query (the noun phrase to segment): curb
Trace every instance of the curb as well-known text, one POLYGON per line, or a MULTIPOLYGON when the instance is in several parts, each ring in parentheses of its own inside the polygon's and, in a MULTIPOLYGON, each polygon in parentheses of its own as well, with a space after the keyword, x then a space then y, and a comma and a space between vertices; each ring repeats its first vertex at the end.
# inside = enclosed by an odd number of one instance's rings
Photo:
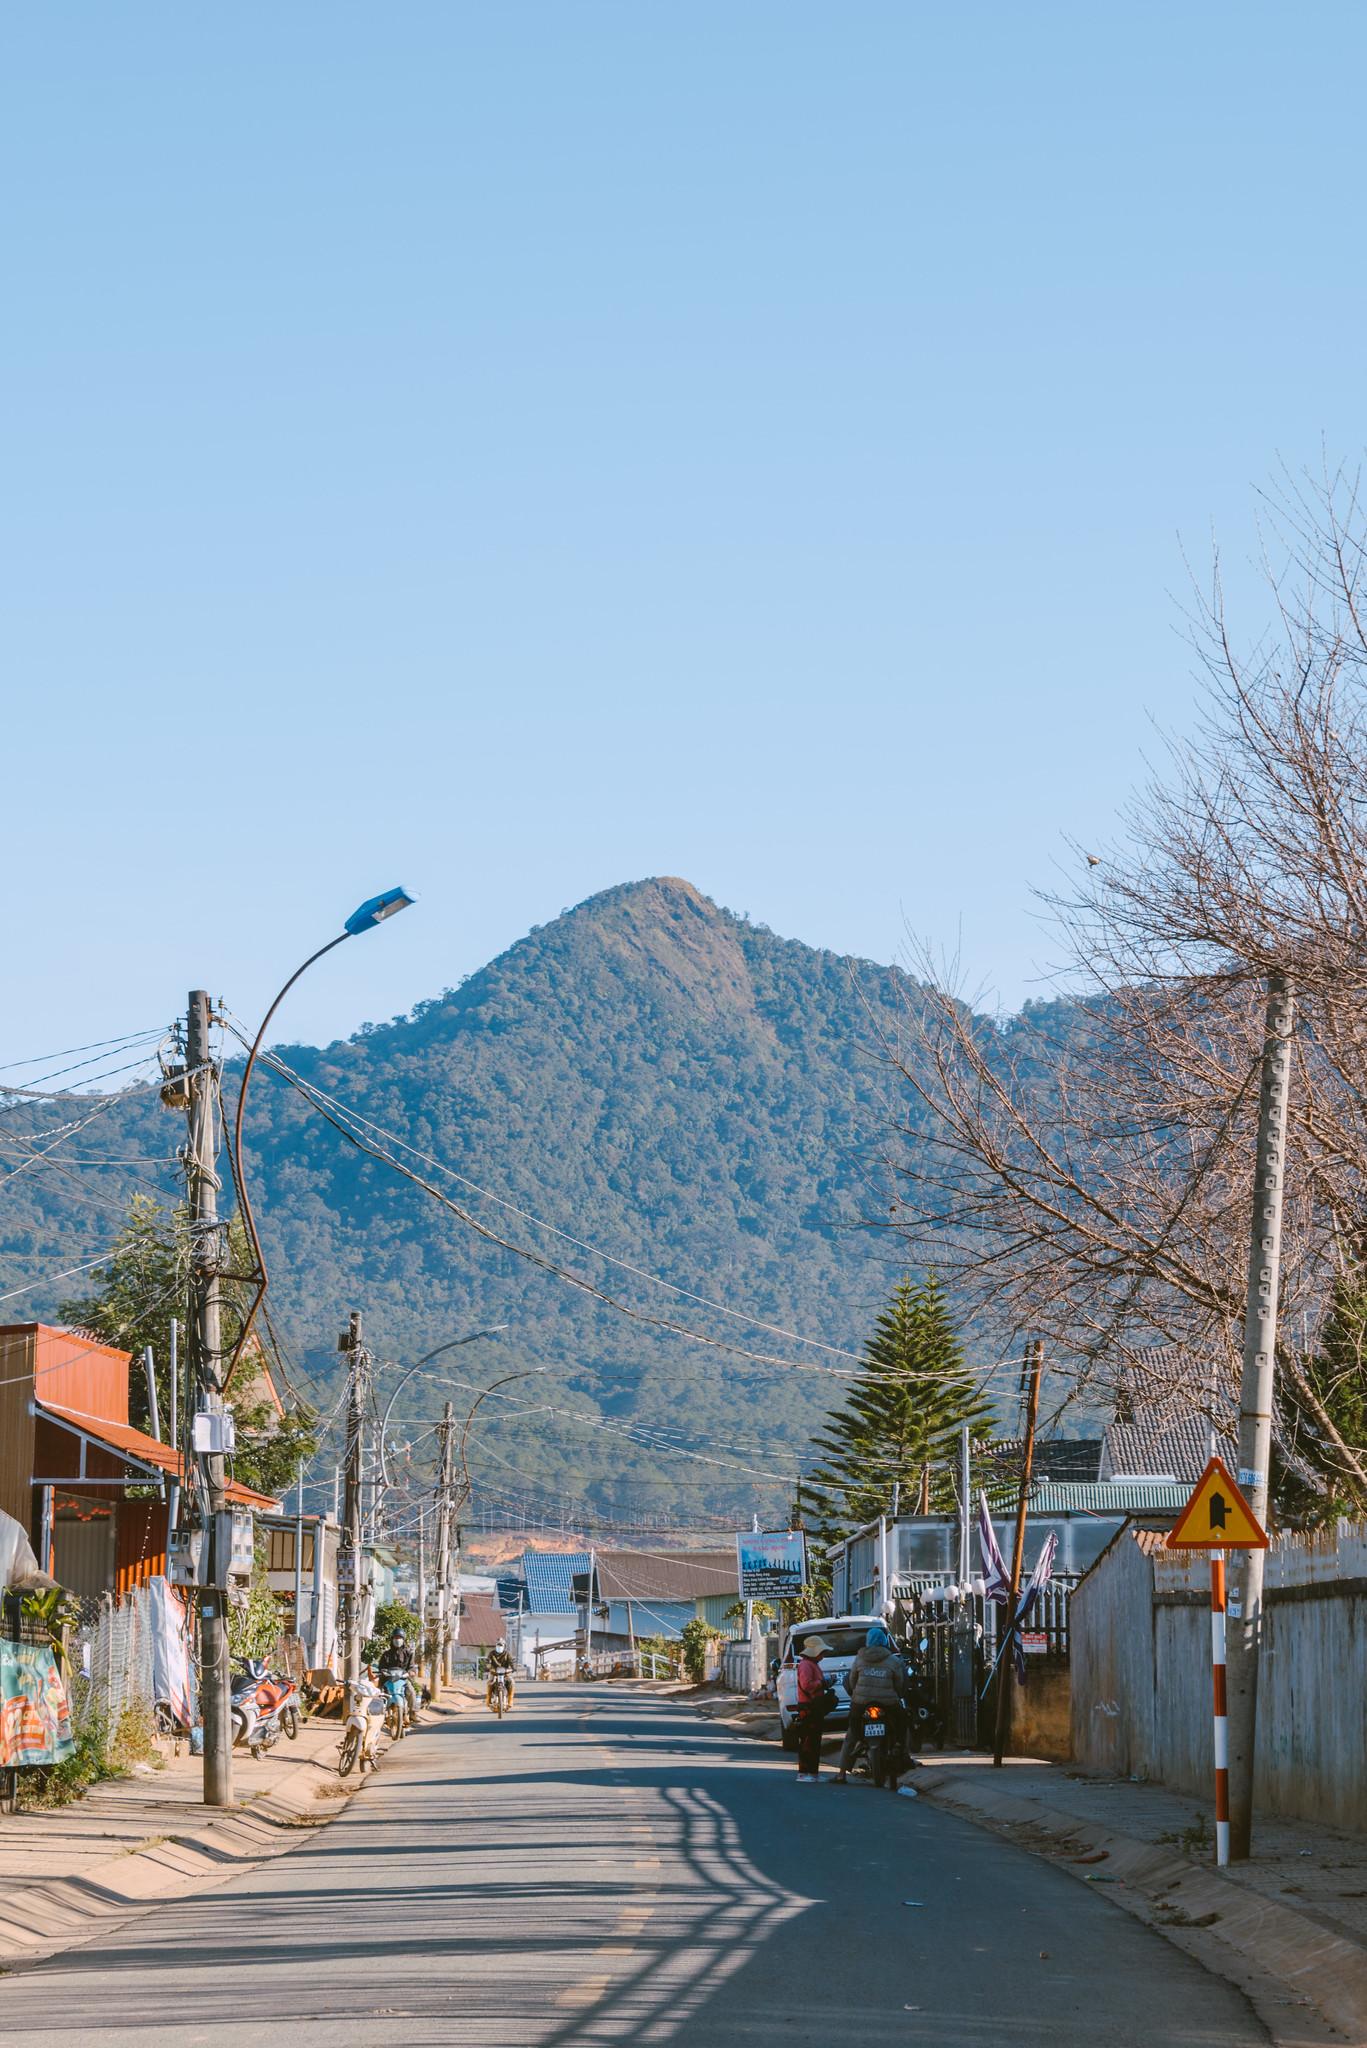
MULTIPOLYGON (((1171 1847, 1124 1836, 1033 1799, 1019 1797, 946 1773, 922 1771, 916 1781, 922 1795, 977 1824, 1012 1832, 1020 1847, 1033 1847, 1013 1832, 1028 1827, 1055 1846, 1105 1857, 1106 1873, 1157 1910, 1142 1917, 1157 1931, 1171 1936, 1198 1927, 1208 1938, 1201 1957, 1212 1968, 1238 1978, 1241 1970, 1272 1981, 1296 2006, 1310 2010, 1354 2044, 1367 2043, 1367 1950, 1294 1908, 1250 1890, 1171 1847), (1221 1949, 1228 1951, 1228 1967, 1222 1969, 1221 1949)), ((1055 1857, 1056 1866, 1083 1881, 1095 1881, 1096 1875, 1055 1857)))
MULTIPOLYGON (((335 1774, 323 1751, 290 1767, 272 1789, 238 1807, 221 1811, 193 1830, 171 1833, 141 1849, 118 1852, 104 1859, 97 1874, 58 1879, 8 1891, 0 1900, 0 1963, 37 1960, 98 1934, 102 1925, 168 1898, 185 1896, 219 1885, 257 1863, 288 1852, 315 1829, 335 1818, 372 1778, 343 1783, 324 1800, 317 1796, 319 1784, 335 1774)), ((453 1710, 444 1703, 427 1708, 428 1721, 450 1718, 453 1710)))

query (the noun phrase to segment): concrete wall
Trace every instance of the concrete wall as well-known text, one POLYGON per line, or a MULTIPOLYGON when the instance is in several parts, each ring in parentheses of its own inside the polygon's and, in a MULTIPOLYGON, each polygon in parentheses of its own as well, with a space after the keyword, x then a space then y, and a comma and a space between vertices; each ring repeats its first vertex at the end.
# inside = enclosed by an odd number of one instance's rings
POLYGON ((1072 1749, 1075 1760, 1118 1776, 1153 1776, 1155 1673, 1152 1566, 1132 1531, 1119 1537, 1073 1591, 1070 1615, 1072 1749))
MULTIPOLYGON (((1200 1796, 1210 1796, 1213 1777, 1208 1565, 1204 1556, 1158 1551, 1150 1558, 1128 1533, 1111 1548, 1075 1591, 1072 1612, 1072 1733, 1075 1759, 1089 1767, 1155 1779, 1200 1796)), ((1367 1831, 1367 1524, 1343 1524, 1315 1536, 1283 1538, 1268 1555, 1261 1668, 1255 1802, 1261 1810, 1367 1831)))
POLYGON ((1059 1762, 1070 1761, 1072 1754, 1070 1731, 1070 1671, 1067 1663, 1056 1659, 1026 1657, 1026 1680, 1022 1685, 1013 1670, 1010 1730, 1010 1753, 1019 1756, 1031 1756, 1059 1762))

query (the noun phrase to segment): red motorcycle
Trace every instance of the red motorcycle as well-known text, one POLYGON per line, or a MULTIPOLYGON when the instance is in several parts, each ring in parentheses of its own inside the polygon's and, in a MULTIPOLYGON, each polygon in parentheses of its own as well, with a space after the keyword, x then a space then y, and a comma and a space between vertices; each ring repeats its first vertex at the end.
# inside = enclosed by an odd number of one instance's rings
POLYGON ((248 1660, 233 1677, 231 1695, 233 1746, 247 1747, 255 1758, 274 1745, 282 1733, 291 1741, 297 1737, 299 1726, 299 1694, 295 1682, 287 1676, 272 1673, 262 1660, 248 1660))

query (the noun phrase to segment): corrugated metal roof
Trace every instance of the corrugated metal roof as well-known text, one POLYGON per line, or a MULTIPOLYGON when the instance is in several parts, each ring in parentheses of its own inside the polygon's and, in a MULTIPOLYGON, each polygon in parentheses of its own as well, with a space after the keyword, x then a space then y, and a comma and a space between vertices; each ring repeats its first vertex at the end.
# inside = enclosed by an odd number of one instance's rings
POLYGON ((506 1625, 501 1611, 493 1598, 485 1594, 462 1594, 457 1636, 458 1643, 467 1648, 489 1648, 506 1637, 506 1625))
POLYGON ((523 1554, 522 1565, 527 1594, 527 1608, 534 1613, 574 1613, 575 1605, 572 1592, 572 1580, 575 1574, 587 1574, 590 1567, 590 1553, 550 1553, 527 1550, 523 1554))
MULTIPOLYGON (((110 1451, 125 1454, 145 1465, 150 1464, 185 1480, 184 1461, 177 1450, 131 1425, 89 1415, 45 1399, 34 1404, 37 1412, 110 1451)), ((279 1509, 280 1501, 228 1479, 225 1488, 226 1496, 230 1501, 264 1510, 279 1509)), ((79 1479, 74 1477, 69 1484, 79 1486, 79 1479)))
POLYGON ((733 1600, 739 1594, 738 1562, 735 1550, 686 1553, 627 1551, 599 1552, 597 1558, 598 1585, 604 1600, 632 1598, 688 1601, 725 1591, 733 1600))
POLYGON ((1191 1490, 1187 1484, 1148 1483, 1121 1480, 1089 1484, 1059 1484, 1047 1482, 1031 1488, 1028 1511, 1033 1515, 1060 1513, 1122 1514, 1171 1511, 1175 1514, 1184 1506, 1191 1490))

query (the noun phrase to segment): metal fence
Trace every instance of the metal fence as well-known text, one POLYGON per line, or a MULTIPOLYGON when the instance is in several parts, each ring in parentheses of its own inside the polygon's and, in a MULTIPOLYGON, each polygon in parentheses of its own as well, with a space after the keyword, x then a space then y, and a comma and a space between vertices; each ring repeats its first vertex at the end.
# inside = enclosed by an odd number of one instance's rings
POLYGON ((72 1733, 111 1744, 130 1709, 153 1709, 153 1638, 150 1597, 144 1588, 136 1588, 117 1604, 109 1593, 82 1601, 79 1619, 71 1628, 68 1637, 72 1733))
MULTIPOLYGON (((984 1697, 997 1661, 1004 1608, 976 1593, 968 1603, 968 1644, 960 1634, 961 1623, 955 1604, 933 1596, 950 1584, 948 1574, 905 1576, 897 1582, 894 1627, 913 1647, 913 1663, 930 1686, 953 1739, 968 1746, 995 1717, 994 1699, 988 1693, 984 1720, 984 1697)), ((1071 1657, 1071 1601, 1081 1574, 1058 1573, 1035 1601, 1021 1631, 1028 1669, 1039 1658, 1066 1665, 1071 1657)))

